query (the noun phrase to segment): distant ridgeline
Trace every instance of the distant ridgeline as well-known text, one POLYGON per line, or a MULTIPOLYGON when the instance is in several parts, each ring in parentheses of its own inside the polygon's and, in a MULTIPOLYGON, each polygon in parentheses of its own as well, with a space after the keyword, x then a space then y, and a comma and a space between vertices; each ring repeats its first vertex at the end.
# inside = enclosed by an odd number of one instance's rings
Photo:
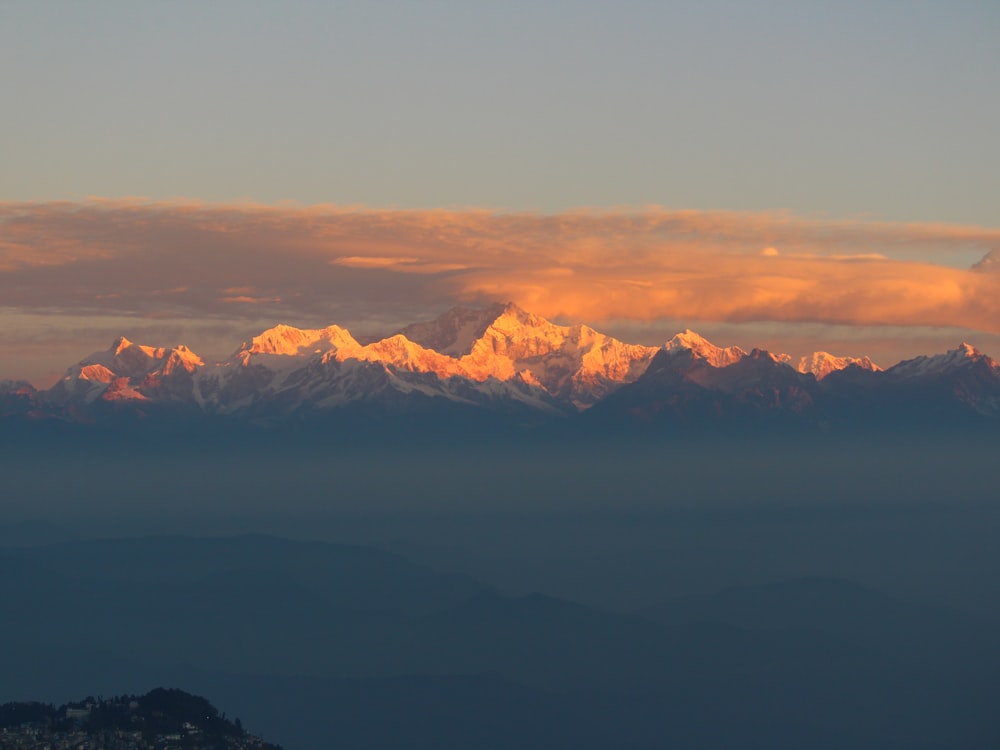
POLYGON ((384 339, 363 344, 340 326, 306 330, 280 324, 247 341, 224 361, 210 364, 186 347, 162 348, 140 345, 123 338, 73 365, 53 387, 41 391, 22 381, 0 381, 0 416, 7 424, 90 425, 214 425, 224 426, 335 425, 353 433, 374 422, 395 428, 408 423, 432 430, 436 426, 475 423, 519 428, 569 424, 572 434, 606 434, 611 427, 634 431, 687 431, 723 425, 794 427, 824 431, 861 426, 1000 426, 1000 364, 965 343, 944 354, 917 357, 883 369, 867 358, 838 357, 821 351, 794 361, 789 355, 714 345, 692 331, 681 332, 658 347, 624 343, 584 325, 560 326, 508 303, 480 310, 457 308, 430 322, 413 324, 384 339))
POLYGON ((89 698, 57 707, 39 702, 19 702, 0 705, 0 750, 10 750, 40 747, 98 747, 107 750, 141 750, 170 747, 198 750, 213 748, 232 750, 280 750, 279 746, 267 743, 243 730, 239 718, 231 722, 205 699, 176 689, 157 688, 142 696, 122 696, 114 698, 89 698))

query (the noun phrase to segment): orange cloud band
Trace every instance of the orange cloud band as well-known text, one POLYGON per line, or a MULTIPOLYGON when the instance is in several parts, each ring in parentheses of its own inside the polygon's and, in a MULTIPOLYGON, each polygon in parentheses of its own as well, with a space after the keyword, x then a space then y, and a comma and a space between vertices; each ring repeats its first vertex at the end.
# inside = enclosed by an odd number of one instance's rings
POLYGON ((284 319, 335 322, 377 315, 406 320, 455 303, 512 300, 545 316, 598 323, 607 319, 814 322, 858 325, 949 326, 1000 332, 1000 275, 966 270, 972 261, 1000 247, 1000 230, 956 225, 837 221, 784 214, 680 211, 652 208, 639 211, 581 211, 552 215, 485 211, 401 211, 325 206, 306 207, 94 200, 77 203, 0 203, 0 291, 5 305, 21 309, 99 310, 141 315, 163 312, 166 302, 179 314, 228 317, 261 314, 261 305, 284 319))

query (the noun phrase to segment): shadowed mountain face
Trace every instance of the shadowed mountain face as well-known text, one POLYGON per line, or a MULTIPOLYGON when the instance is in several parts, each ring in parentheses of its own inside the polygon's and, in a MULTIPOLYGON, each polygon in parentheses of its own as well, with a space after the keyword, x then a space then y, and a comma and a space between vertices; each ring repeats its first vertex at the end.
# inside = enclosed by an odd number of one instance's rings
POLYGON ((944 355, 911 359, 882 372, 850 363, 817 379, 812 373, 801 373, 785 363, 784 358, 757 349, 725 368, 715 367, 692 351, 658 353, 644 374, 631 384, 626 384, 585 413, 582 421, 611 425, 677 430, 717 429, 725 425, 758 428, 784 427, 827 431, 832 429, 985 426, 995 421, 1000 405, 1000 365, 965 345, 944 355))
POLYGON ((714 596, 680 599, 633 614, 614 613, 539 594, 509 597, 461 576, 441 573, 373 549, 250 536, 233 538, 151 538, 82 542, 0 551, 0 597, 6 602, 5 637, 19 646, 0 654, 0 701, 29 697, 60 701, 67 695, 131 691, 145 684, 179 684, 214 697, 221 709, 242 717, 247 728, 292 748, 353 747, 609 747, 764 747, 975 747, 995 736, 997 641, 992 623, 930 606, 909 604, 842 580, 814 579, 730 590, 714 596))
POLYGON ((824 429, 879 425, 993 424, 1000 413, 1000 365, 965 344, 946 354, 913 359, 882 371, 868 358, 845 358, 818 351, 793 367, 788 355, 715 346, 692 331, 681 332, 657 348, 624 343, 584 325, 560 326, 508 303, 479 310, 457 308, 432 321, 410 325, 389 338, 363 344, 338 325, 308 331, 280 324, 247 341, 224 362, 207 364, 187 347, 155 348, 120 339, 68 369, 65 378, 41 393, 22 383, 0 383, 0 415, 8 421, 53 420, 99 424, 213 422, 264 425, 286 424, 352 415, 456 421, 495 420, 530 426, 570 421, 570 430, 621 428, 695 429, 753 425, 824 429))
POLYGON ((819 385, 814 376, 800 373, 766 352, 756 349, 726 367, 717 367, 690 350, 660 352, 641 378, 607 398, 588 413, 588 420, 629 424, 684 426, 696 428, 700 425, 716 426, 721 422, 753 422, 765 426, 776 423, 796 423, 815 420, 819 385))

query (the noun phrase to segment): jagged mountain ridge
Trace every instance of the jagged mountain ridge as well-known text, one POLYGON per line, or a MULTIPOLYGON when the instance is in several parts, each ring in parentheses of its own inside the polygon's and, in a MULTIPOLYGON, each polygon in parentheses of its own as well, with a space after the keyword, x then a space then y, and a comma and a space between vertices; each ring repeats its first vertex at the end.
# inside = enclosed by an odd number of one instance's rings
POLYGON ((654 359, 643 376, 621 388, 593 407, 585 416, 594 423, 657 427, 696 427, 720 424, 791 426, 826 429, 836 426, 899 426, 966 425, 1000 417, 1000 364, 965 343, 941 355, 918 357, 882 371, 866 357, 860 362, 814 355, 794 369, 788 357, 756 349, 727 367, 717 367, 690 351, 678 353, 664 349, 654 359), (820 364, 815 373, 807 365, 820 364))
POLYGON ((184 347, 176 350, 150 350, 120 339, 109 351, 96 353, 71 368, 54 389, 42 395, 46 403, 62 405, 129 399, 135 402, 164 401, 164 396, 184 394, 203 411, 216 414, 259 413, 263 406, 287 414, 306 409, 331 409, 349 403, 376 399, 387 394, 418 394, 476 406, 517 404, 539 411, 557 413, 585 408, 622 383, 638 378, 658 348, 627 344, 582 325, 559 326, 508 303, 478 311, 458 308, 433 321, 404 329, 420 341, 412 341, 404 331, 363 346, 344 328, 302 329, 280 324, 246 341, 227 361, 206 366, 184 347), (163 383, 180 381, 173 389, 163 389, 163 383), (439 345, 444 351, 422 346, 420 342, 439 345))
POLYGON ((64 405, 80 402, 88 404, 97 400, 166 401, 191 399, 195 373, 204 366, 203 360, 183 345, 173 348, 157 348, 136 344, 120 336, 107 351, 94 354, 70 368, 62 379, 46 393, 46 401, 64 405))
POLYGON ((79 361, 50 390, 38 392, 23 383, 0 383, 0 415, 24 414, 82 421, 98 419, 101 409, 145 415, 163 409, 268 422, 333 411, 349 405, 378 405, 395 412, 419 405, 424 411, 445 403, 468 409, 558 416, 590 411, 606 417, 618 410, 626 420, 716 421, 734 417, 756 419, 784 414, 821 423, 829 411, 861 414, 882 403, 897 403, 929 394, 953 408, 988 417, 1000 415, 1000 365, 966 344, 945 354, 914 358, 883 371, 867 357, 851 358, 817 352, 794 363, 789 355, 715 345, 688 329, 656 347, 624 343, 584 325, 561 326, 509 303, 481 309, 456 308, 432 321, 410 325, 385 338, 363 345, 345 328, 300 329, 282 323, 251 338, 223 362, 207 363, 186 347, 149 347, 118 338, 110 348, 79 361))

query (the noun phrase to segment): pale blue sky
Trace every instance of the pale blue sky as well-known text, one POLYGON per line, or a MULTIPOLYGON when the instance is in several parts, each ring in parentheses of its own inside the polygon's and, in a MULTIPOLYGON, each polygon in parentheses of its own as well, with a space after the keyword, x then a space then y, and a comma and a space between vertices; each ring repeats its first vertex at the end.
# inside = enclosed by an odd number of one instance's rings
POLYGON ((787 209, 796 213, 1000 226, 1000 4, 994 0, 937 2, 346 2, 57 2, 5 0, 0 7, 0 88, 3 92, 0 200, 78 199, 89 195, 356 204, 380 207, 480 206, 553 212, 576 206, 642 206, 742 210, 787 209))

